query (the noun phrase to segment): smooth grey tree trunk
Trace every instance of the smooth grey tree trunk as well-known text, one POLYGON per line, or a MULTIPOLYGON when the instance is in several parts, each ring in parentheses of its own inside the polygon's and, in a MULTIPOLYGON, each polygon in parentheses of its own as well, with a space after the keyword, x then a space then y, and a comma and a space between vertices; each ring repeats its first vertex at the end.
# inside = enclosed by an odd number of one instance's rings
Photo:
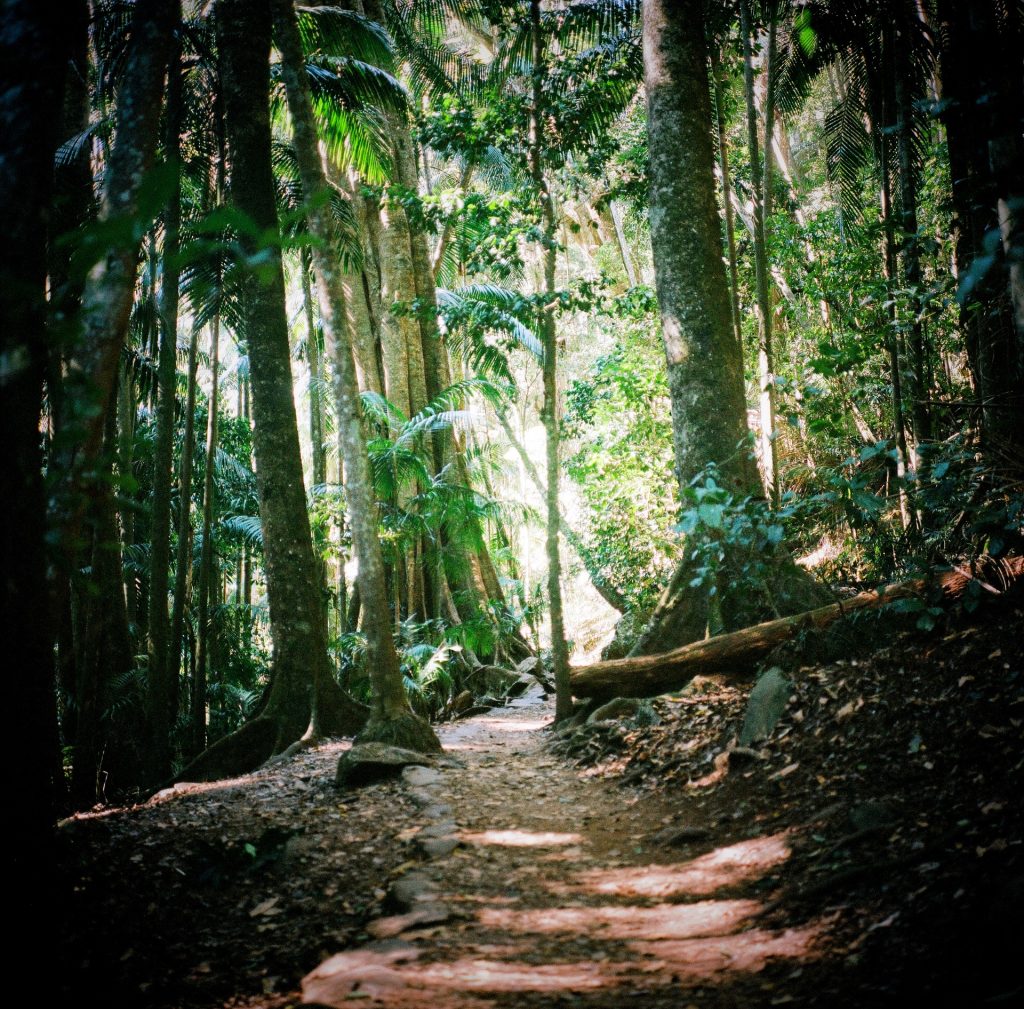
MULTIPOLYGON (((559 447, 560 424, 557 382, 557 337, 553 303, 541 308, 539 321, 544 351, 543 372, 543 419, 546 435, 546 548, 548 567, 548 588, 553 670, 556 694, 556 721, 569 717, 572 711, 567 642, 565 636, 561 583, 561 563, 559 539, 559 494, 560 472, 559 447)), ((545 244, 542 254, 543 260, 544 292, 550 299, 556 292, 556 226, 554 205, 543 162, 544 87, 546 70, 545 41, 542 36, 540 0, 530 0, 533 53, 533 79, 530 136, 530 165, 535 191, 541 203, 545 244)))

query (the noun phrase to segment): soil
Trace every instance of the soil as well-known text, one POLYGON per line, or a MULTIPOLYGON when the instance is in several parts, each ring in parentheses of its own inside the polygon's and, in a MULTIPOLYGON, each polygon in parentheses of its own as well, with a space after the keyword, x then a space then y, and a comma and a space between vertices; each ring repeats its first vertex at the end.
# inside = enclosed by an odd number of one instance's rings
POLYGON ((869 657, 791 671, 792 699, 770 739, 732 753, 749 691, 704 680, 641 709, 638 716, 567 736, 551 732, 552 705, 537 689, 489 713, 438 728, 447 755, 432 768, 407 770, 402 778, 342 793, 334 789, 334 772, 345 743, 326 744, 243 778, 202 785, 181 784, 138 807, 96 810, 65 821, 60 831, 68 910, 62 955, 65 995, 139 1009, 381 1005, 397 1009, 526 1006, 637 1007, 1022 1005, 1024 994, 1017 961, 1024 936, 1024 751, 1024 642, 1021 601, 1004 600, 924 634, 905 635, 869 657))

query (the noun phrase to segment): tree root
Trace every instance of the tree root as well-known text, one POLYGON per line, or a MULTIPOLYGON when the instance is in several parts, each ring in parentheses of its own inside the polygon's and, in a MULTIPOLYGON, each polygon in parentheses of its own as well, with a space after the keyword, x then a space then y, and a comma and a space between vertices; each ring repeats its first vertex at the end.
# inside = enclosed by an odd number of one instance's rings
POLYGON ((427 721, 410 711, 385 717, 373 715, 356 738, 355 743, 379 742, 423 753, 442 753, 440 741, 427 721))
POLYGON ((264 764, 275 753, 280 732, 280 726, 277 719, 264 715, 256 717, 233 732, 214 743, 196 757, 175 776, 176 781, 211 781, 249 773, 264 764))

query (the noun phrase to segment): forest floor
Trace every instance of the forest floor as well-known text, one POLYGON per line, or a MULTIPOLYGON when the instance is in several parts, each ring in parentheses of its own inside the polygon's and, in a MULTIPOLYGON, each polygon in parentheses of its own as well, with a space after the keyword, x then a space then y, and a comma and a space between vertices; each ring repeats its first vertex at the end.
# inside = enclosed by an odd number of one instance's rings
POLYGON ((65 995, 142 1009, 381 1005, 396 1009, 542 1006, 637 1007, 1024 1005, 1019 959, 1024 937, 1024 749, 1024 613, 1018 598, 932 632, 903 637, 863 658, 791 671, 793 696, 771 739, 742 760, 726 755, 742 722, 747 692, 705 681, 655 703, 656 724, 620 723, 577 738, 573 758, 550 729, 552 706, 537 690, 480 717, 440 727, 447 757, 434 768, 408 770, 403 778, 341 793, 334 788, 335 765, 346 744, 330 743, 243 778, 204 785, 181 784, 138 807, 94 810, 65 822, 60 831, 70 904, 62 956, 65 995))

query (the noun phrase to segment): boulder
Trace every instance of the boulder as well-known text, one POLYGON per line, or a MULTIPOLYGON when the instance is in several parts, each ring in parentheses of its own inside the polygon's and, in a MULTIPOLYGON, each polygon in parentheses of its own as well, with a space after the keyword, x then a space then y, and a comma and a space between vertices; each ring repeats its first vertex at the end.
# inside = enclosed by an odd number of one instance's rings
POLYGON ((778 667, 772 667, 760 677, 751 692, 748 701, 744 724, 739 737, 739 746, 748 747, 753 743, 767 738, 773 731, 789 702, 792 686, 778 667))
POLYGON ((397 776, 405 767, 429 765, 433 759, 425 754, 378 742, 368 742, 355 745, 339 758, 335 782, 339 788, 355 787, 397 776))

